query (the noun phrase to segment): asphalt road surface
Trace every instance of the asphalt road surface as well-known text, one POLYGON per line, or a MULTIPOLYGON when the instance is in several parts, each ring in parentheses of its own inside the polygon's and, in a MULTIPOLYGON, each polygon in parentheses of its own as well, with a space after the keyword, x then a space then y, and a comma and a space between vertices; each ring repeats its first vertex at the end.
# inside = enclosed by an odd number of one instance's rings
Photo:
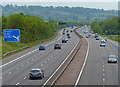
POLYGON ((72 39, 71 37, 68 42, 68 43, 61 43, 62 39, 64 36, 61 38, 57 41, 51 44, 50 44, 47 46, 45 51, 40 51, 38 50, 29 54, 30 55, 27 55, 9 64, 6 64, 8 65, 2 67, 2 84, 5 85, 43 85, 45 82, 59 66, 69 54, 77 43, 78 43, 78 38, 74 33, 73 31, 71 34, 72 39), (45 78, 41 79, 28 80, 30 79, 28 78, 30 69, 32 69, 33 68, 40 68, 44 70, 44 74, 45 78), (54 50, 53 47, 55 43, 60 43, 62 45, 62 49, 60 50, 54 50))
MULTIPOLYGON (((108 40, 106 43, 106 47, 100 47, 100 40, 95 40, 94 35, 90 36, 90 38, 87 38, 89 42, 89 53, 87 61, 82 74, 78 83, 78 85, 114 85, 118 85, 118 63, 107 63, 107 57, 110 55, 118 55, 118 45, 115 44, 108 40)), ((85 37, 87 34, 82 33, 81 29, 80 29, 77 31, 85 37)), ((103 37, 99 38, 102 39, 102 38, 103 37)), ((87 28, 86 30, 88 30, 87 28)), ((111 86, 113 87, 115 86, 111 86)))

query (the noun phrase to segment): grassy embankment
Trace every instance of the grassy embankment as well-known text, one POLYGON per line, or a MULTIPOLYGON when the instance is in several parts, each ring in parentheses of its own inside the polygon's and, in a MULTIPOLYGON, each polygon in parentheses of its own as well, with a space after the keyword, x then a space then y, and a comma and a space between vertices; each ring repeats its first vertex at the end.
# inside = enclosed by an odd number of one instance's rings
POLYGON ((103 37, 107 37, 107 38, 115 41, 120 42, 120 35, 115 35, 114 34, 115 38, 113 38, 113 35, 100 35, 103 37))
MULTIPOLYGON (((3 40, 2 45, 1 49, 2 47, 2 53, 0 49, 0 52, 2 55, 6 53, 7 52, 9 52, 23 47, 28 46, 28 48, 25 48, 27 49, 32 47, 43 43, 47 41, 49 41, 53 39, 57 36, 57 33, 55 33, 54 36, 47 38, 49 39, 37 40, 33 42, 28 43, 14 42, 4 42, 3 40)), ((6 58, 7 57, 22 51, 25 50, 24 48, 23 50, 15 52, 6 56, 2 57, 2 59, 6 58)), ((0 45, 1 47, 1 43, 0 45)))

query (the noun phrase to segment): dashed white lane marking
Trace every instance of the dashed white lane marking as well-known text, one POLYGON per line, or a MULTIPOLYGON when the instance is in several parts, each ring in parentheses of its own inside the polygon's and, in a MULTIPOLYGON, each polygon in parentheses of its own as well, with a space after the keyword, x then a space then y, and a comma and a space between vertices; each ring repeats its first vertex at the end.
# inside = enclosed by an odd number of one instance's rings
POLYGON ((105 81, 105 79, 102 80, 105 81))
POLYGON ((104 69, 103 70, 104 72, 104 69))
POLYGON ((18 85, 19 85, 19 81, 18 83, 15 84, 18 85))
POLYGON ((1 80, 3 78, 1 77, 0 77, 1 80))
POLYGON ((47 63, 46 60, 45 63, 47 63))
POLYGON ((48 60, 50 60, 49 58, 48 60))
POLYGON ((43 66, 43 64, 40 65, 43 66))
POLYGON ((22 66, 23 66, 23 65, 22 64, 22 66))
POLYGON ((23 78, 26 79, 26 77, 23 78))
POLYGON ((104 65, 103 66, 104 68, 104 65))
POLYGON ((8 73, 11 74, 11 72, 8 73))
POLYGON ((103 77, 105 75, 103 72, 103 77))
POLYGON ((34 60, 33 58, 32 60, 34 60))
POLYGON ((17 68, 16 68, 17 70, 19 69, 17 68))
POLYGON ((52 55, 51 58, 53 58, 52 55))

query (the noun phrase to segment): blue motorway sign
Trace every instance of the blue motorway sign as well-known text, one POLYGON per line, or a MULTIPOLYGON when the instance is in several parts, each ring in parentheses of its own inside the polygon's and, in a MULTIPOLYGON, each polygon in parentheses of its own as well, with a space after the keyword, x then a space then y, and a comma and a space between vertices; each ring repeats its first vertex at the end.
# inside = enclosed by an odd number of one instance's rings
POLYGON ((4 41, 7 42, 20 42, 20 30, 18 29, 12 30, 14 29, 4 29, 4 41))
POLYGON ((73 24, 69 24, 73 27, 75 25, 73 24))

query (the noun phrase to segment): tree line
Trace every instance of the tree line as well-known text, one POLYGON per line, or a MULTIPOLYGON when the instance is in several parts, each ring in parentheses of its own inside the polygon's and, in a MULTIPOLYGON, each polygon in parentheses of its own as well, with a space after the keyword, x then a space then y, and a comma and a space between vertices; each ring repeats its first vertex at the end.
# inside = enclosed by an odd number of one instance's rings
POLYGON ((50 37, 54 36, 54 35, 59 29, 63 28, 70 27, 70 24, 74 24, 74 26, 78 26, 82 25, 89 24, 89 22, 66 22, 66 24, 64 25, 58 25, 59 22, 64 22, 62 21, 51 20, 47 22, 42 19, 42 18, 29 15, 27 14, 26 16, 24 13, 20 12, 21 13, 11 15, 7 17, 6 16, 2 16, 2 36, 3 34, 3 30, 6 29, 20 29, 20 42, 25 43, 33 42, 37 40, 48 39, 50 37))
POLYGON ((119 29, 120 27, 120 18, 116 16, 114 18, 103 21, 98 21, 100 22, 95 21, 91 23, 91 30, 92 30, 97 33, 104 35, 104 34, 107 35, 119 35, 120 33, 119 29))
POLYGON ((65 7, 59 6, 55 7, 51 6, 41 7, 43 6, 25 6, 9 5, 5 5, 7 6, 2 6, 3 14, 3 16, 9 16, 9 15, 17 13, 22 12, 25 14, 28 14, 34 16, 39 17, 45 20, 46 21, 52 20, 65 21, 78 21, 76 22, 85 21, 89 21, 87 22, 96 21, 101 21, 106 19, 110 19, 114 16, 118 15, 118 11, 116 10, 112 10, 96 9, 89 8, 79 7, 73 7, 63 6, 65 7))
POLYGON ((59 26, 55 23, 46 22, 41 18, 33 16, 27 15, 22 14, 24 13, 17 13, 19 14, 14 14, 7 17, 3 16, 2 17, 2 32, 3 34, 3 29, 20 29, 20 34, 21 42, 26 43, 33 42, 33 41, 45 39, 50 37, 54 35, 56 31, 56 27, 57 27, 59 26))

